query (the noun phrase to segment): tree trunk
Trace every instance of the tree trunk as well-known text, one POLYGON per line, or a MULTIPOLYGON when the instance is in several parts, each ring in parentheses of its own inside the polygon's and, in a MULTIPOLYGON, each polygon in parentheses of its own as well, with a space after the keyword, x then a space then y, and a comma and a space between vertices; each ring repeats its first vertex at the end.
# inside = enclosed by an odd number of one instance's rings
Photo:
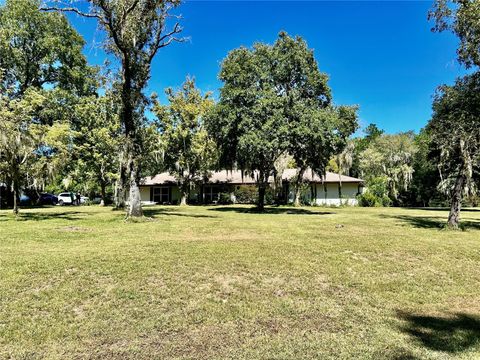
POLYGON ((128 166, 128 171, 130 175, 129 184, 129 205, 127 213, 127 218, 135 218, 142 217, 143 213, 142 209, 141 202, 140 190, 138 184, 139 183, 138 176, 138 167, 136 163, 133 158, 133 154, 130 152, 128 166))
MULTIPOLYGON (((200 187, 200 202, 201 204, 205 204, 205 192, 203 182, 200 187)), ((205 179, 204 182, 206 182, 205 179)))
POLYGON ((462 172, 457 176, 457 177, 453 191, 451 202, 451 207, 448 219, 448 226, 453 229, 458 229, 460 218, 461 205, 463 188, 464 187, 465 177, 462 172))
POLYGON ((15 156, 12 162, 12 178, 13 202, 13 212, 15 216, 17 216, 19 212, 19 183, 20 175, 18 159, 15 156))
POLYGON ((182 185, 181 188, 181 195, 180 206, 185 206, 188 204, 188 200, 189 196, 188 186, 184 185, 182 185))
POLYGON ((263 212, 264 210, 265 197, 266 189, 266 185, 263 181, 259 184, 258 197, 258 201, 257 206, 258 210, 263 212))
POLYGON ((119 177, 115 185, 115 208, 120 209, 125 209, 127 190, 126 184, 127 186, 126 166, 124 152, 120 155, 119 168, 119 177))
POLYGON ((268 182, 269 172, 265 172, 261 170, 260 169, 257 181, 258 187, 258 193, 257 210, 261 212, 263 212, 265 207, 265 199, 266 189, 268 185, 268 182))
POLYGON ((182 192, 181 196, 180 205, 181 206, 185 206, 187 205, 187 201, 188 195, 186 192, 182 192))
POLYGON ((327 201, 328 197, 327 190, 328 190, 326 182, 323 182, 324 192, 324 205, 327 205, 327 201))
POLYGON ((338 186, 339 200, 339 205, 342 205, 342 184, 340 181, 338 186))
POLYGON ((105 182, 101 181, 100 185, 101 187, 101 197, 100 206, 105 206, 106 200, 106 186, 105 182))
POLYGON ((135 180, 131 181, 130 185, 129 198, 129 205, 127 214, 127 218, 137 217, 141 217, 143 216, 143 212, 141 204, 140 192, 137 181, 135 180))
POLYGON ((17 179, 13 179, 13 184, 12 182, 13 188, 13 212, 15 216, 17 216, 19 212, 19 208, 18 204, 19 200, 19 190, 18 183, 17 179))
POLYGON ((303 176, 306 170, 305 168, 300 168, 296 178, 295 184, 294 197, 294 206, 296 207, 300 207, 301 205, 301 185, 303 182, 303 176))
POLYGON ((129 57, 123 57, 122 62, 122 70, 123 80, 121 96, 122 106, 120 119, 124 127, 125 135, 125 148, 124 159, 127 159, 126 174, 129 186, 129 205, 127 213, 127 218, 143 217, 139 185, 139 164, 138 162, 140 145, 137 132, 137 124, 134 117, 141 115, 135 113, 141 98, 141 86, 134 83, 133 75, 140 69, 135 69, 130 62, 129 57))

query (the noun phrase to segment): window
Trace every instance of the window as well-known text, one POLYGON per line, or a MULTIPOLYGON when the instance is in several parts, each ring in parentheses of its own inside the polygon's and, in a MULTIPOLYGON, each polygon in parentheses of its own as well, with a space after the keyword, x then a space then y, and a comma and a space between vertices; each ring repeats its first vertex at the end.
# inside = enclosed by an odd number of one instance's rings
POLYGON ((219 197, 219 187, 215 186, 206 186, 204 189, 204 201, 207 203, 212 203, 218 201, 219 197))
POLYGON ((170 192, 168 187, 154 187, 153 190, 153 202, 162 204, 163 203, 169 203, 170 201, 170 192))

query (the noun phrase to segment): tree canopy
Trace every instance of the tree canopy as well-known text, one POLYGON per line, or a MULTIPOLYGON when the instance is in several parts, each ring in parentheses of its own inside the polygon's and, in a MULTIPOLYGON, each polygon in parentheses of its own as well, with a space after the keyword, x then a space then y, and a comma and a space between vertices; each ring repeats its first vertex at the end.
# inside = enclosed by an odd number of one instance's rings
MULTIPOLYGON (((328 76, 320 70, 313 51, 301 37, 292 37, 281 31, 273 44, 255 43, 251 48, 243 47, 232 50, 222 62, 219 78, 223 82, 217 104, 210 93, 204 93, 196 87, 193 78, 188 78, 179 89, 166 89, 168 104, 162 105, 157 97, 145 94, 150 76, 152 62, 159 50, 174 42, 183 41, 178 35, 182 30, 176 14, 177 0, 90 0, 68 3, 55 0, 6 0, 0 7, 0 182, 14 191, 14 212, 18 211, 17 200, 21 190, 38 192, 48 186, 100 193, 104 203, 115 182, 115 203, 121 208, 128 201, 127 217, 142 216, 140 182, 143 177, 167 170, 174 175, 182 193, 181 204, 186 203, 193 184, 215 169, 238 169, 256 179, 258 190, 258 208, 263 209, 267 188, 273 178, 275 202, 285 195, 282 174, 287 166, 299 169, 293 180, 295 205, 300 205, 300 192, 307 167, 321 177, 328 169, 339 173, 339 198, 342 198, 342 174, 365 178, 368 191, 365 203, 376 205, 429 205, 433 201, 449 199, 451 204, 449 226, 457 228, 462 201, 475 199, 480 177, 479 105, 480 73, 472 73, 459 79, 452 86, 442 85, 435 94, 432 120, 418 135, 412 132, 386 134, 374 124, 367 125, 362 136, 350 138, 358 128, 357 107, 335 104, 328 76), (68 22, 65 11, 97 20, 105 35, 104 49, 119 61, 103 69, 89 66, 82 52, 85 41, 68 22), (153 109, 156 119, 152 119, 148 112, 153 109)), ((458 60, 467 67, 480 67, 480 9, 478 1, 436 0, 429 16, 435 21, 434 31, 451 31, 459 37, 458 60)))
POLYGON ((462 199, 465 194, 474 194, 476 190, 474 179, 479 176, 480 165, 480 73, 473 73, 457 80, 453 86, 441 86, 435 96, 433 106, 433 115, 426 129, 431 137, 431 148, 437 159, 441 177, 440 186, 450 195, 451 203, 451 208, 448 221, 448 225, 454 228, 458 228, 462 199))
MULTIPOLYGON (((76 13, 82 16, 97 19, 100 28, 104 30, 107 36, 107 40, 104 44, 105 49, 116 56, 120 62, 120 79, 119 84, 121 105, 119 115, 121 126, 124 132, 123 150, 120 155, 121 169, 118 185, 122 188, 116 193, 125 194, 124 188, 129 188, 129 195, 127 217, 143 217, 139 187, 139 183, 142 172, 141 165, 142 142, 144 129, 147 125, 145 121, 144 110, 148 99, 143 92, 150 77, 151 64, 159 49, 167 46, 174 41, 183 41, 175 35, 182 31, 178 22, 168 29, 168 20, 173 17, 172 11, 180 2, 176 0, 114 0, 110 1, 96 0, 87 0, 91 8, 86 12, 79 7, 69 7, 61 3, 52 2, 54 6, 44 7, 44 10, 51 10, 76 13)), ((121 195, 117 202, 122 206, 126 200, 121 195)))
POLYGON ((196 88, 194 79, 188 77, 180 89, 176 91, 170 87, 165 91, 170 104, 163 106, 157 103, 154 109, 160 124, 165 150, 165 166, 175 177, 179 184, 181 192, 181 205, 187 204, 190 190, 194 183, 206 177, 207 173, 215 166, 216 154, 215 145, 205 128, 203 118, 206 113, 213 105, 213 101, 209 93, 204 95, 196 88))
POLYGON ((439 32, 448 30, 457 35, 460 41, 457 51, 459 61, 463 63, 468 67, 475 66, 480 66, 480 2, 476 0, 435 0, 434 5, 429 14, 429 18, 435 21, 434 30, 439 32))
POLYGON ((88 90, 89 84, 86 72, 91 71, 82 52, 85 41, 71 26, 63 15, 56 13, 47 13, 39 11, 40 2, 36 0, 6 0, 4 6, 0 7, 0 67, 3 71, 2 81, 7 86, 14 89, 11 96, 20 96, 30 87, 41 88, 48 85, 82 93, 88 90))
POLYGON ((330 90, 327 84, 327 76, 319 71, 318 65, 303 39, 298 37, 294 39, 282 32, 273 46, 257 43, 250 49, 242 47, 232 51, 223 62, 220 77, 224 84, 220 92, 220 100, 209 115, 207 124, 210 132, 214 135, 220 150, 220 164, 231 168, 237 167, 255 176, 259 187, 259 208, 263 209, 265 190, 268 178, 274 174, 276 159, 285 154, 290 154, 304 171, 308 165, 319 174, 323 174, 330 157, 344 146, 347 138, 356 128, 356 107, 332 106, 330 90))
POLYGON ((0 159, 3 179, 13 188, 14 212, 18 212, 17 201, 20 187, 41 188, 61 162, 57 161, 67 153, 69 128, 66 109, 72 98, 85 95, 91 91, 92 79, 95 70, 89 67, 82 52, 84 42, 80 35, 73 29, 63 15, 40 12, 40 3, 35 0, 8 0, 0 8, 0 84, 2 103, 2 112, 0 118, 2 133, 2 145, 0 159))
POLYGON ((413 160, 417 150, 415 143, 415 134, 410 132, 392 135, 388 134, 378 135, 371 141, 366 149, 360 153, 360 170, 365 180, 376 182, 375 178, 383 178, 385 182, 388 196, 394 201, 398 200, 399 193, 403 190, 407 190, 412 181, 413 173, 413 160))
POLYGON ((120 147, 120 139, 121 135, 120 126, 118 119, 117 103, 115 97, 108 93, 103 96, 91 96, 82 98, 75 108, 75 115, 78 125, 75 137, 75 154, 74 171, 76 180, 84 184, 84 190, 99 190, 101 197, 101 204, 104 205, 107 200, 107 186, 111 185, 117 179, 118 163, 118 159, 117 152, 120 147))

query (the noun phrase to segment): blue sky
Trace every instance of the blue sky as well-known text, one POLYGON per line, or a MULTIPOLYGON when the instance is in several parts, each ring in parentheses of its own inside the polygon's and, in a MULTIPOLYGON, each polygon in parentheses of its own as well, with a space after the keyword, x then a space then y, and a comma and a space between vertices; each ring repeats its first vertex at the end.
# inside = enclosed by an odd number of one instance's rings
MULTIPOLYGON (((360 108, 360 122, 363 128, 370 123, 375 123, 388 132, 413 130, 417 131, 425 125, 431 115, 431 102, 436 86, 451 82, 465 71, 456 61, 457 38, 448 33, 431 33, 432 24, 427 21, 427 12, 431 5, 430 1, 372 2, 363 1, 353 2, 331 2, 317 1, 301 2, 271 1, 187 1, 177 10, 183 17, 184 36, 190 37, 190 41, 160 50, 153 64, 152 75, 148 91, 163 94, 165 87, 178 87, 188 75, 194 76, 201 90, 216 92, 221 85, 217 78, 221 61, 230 50, 242 45, 250 46, 257 41, 273 43, 279 31, 284 30, 290 34, 302 36, 313 49, 321 71, 329 75, 335 103, 340 104, 358 104, 360 108)), ((93 21, 71 17, 74 25, 88 41, 85 51, 91 63, 102 64, 106 55, 99 48, 91 45, 93 41, 101 41, 102 35, 96 31, 93 21)))

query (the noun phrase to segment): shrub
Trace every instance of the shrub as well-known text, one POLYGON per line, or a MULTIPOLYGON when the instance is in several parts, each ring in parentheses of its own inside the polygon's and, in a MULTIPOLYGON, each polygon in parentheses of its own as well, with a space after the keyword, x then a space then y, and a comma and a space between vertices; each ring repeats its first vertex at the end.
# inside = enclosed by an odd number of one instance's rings
POLYGON ((364 193, 357 196, 359 206, 366 207, 373 207, 377 206, 378 199, 375 195, 368 191, 364 193))
MULTIPOLYGON (((235 188, 234 193, 236 199, 236 203, 243 204, 256 204, 258 200, 258 190, 256 186, 252 185, 240 185, 235 188)), ((265 204, 271 205, 275 203, 275 193, 271 187, 267 187, 265 194, 265 204)))
POLYGON ((387 206, 392 206, 392 201, 387 195, 383 195, 385 196, 382 196, 381 200, 382 206, 389 207, 387 206))
MULTIPOLYGON (((271 187, 267 187, 265 194, 265 198, 264 200, 266 205, 271 205, 275 203, 275 194, 272 188, 271 187)), ((257 193, 258 195, 258 192, 257 193)))
POLYGON ((231 197, 230 193, 227 193, 223 192, 219 194, 219 197, 218 204, 226 205, 231 204, 233 203, 231 197))
POLYGON ((236 200, 237 203, 242 204, 252 204, 256 203, 258 196, 258 192, 256 187, 254 186, 241 185, 236 187, 234 193, 236 200))
POLYGON ((365 192, 357 196, 359 206, 368 207, 392 206, 392 201, 388 195, 388 179, 384 176, 379 177, 375 177, 369 180, 367 184, 367 188, 365 192))
POLYGON ((379 199, 386 197, 384 196, 388 197, 388 178, 384 176, 379 176, 381 177, 376 177, 369 180, 367 184, 367 191, 371 193, 376 197, 379 199))
POLYGON ((380 207, 384 206, 387 207, 392 205, 392 201, 391 200, 388 196, 384 195, 383 196, 379 196, 375 194, 369 190, 366 191, 366 192, 357 196, 357 198, 359 206, 366 207, 380 207))

